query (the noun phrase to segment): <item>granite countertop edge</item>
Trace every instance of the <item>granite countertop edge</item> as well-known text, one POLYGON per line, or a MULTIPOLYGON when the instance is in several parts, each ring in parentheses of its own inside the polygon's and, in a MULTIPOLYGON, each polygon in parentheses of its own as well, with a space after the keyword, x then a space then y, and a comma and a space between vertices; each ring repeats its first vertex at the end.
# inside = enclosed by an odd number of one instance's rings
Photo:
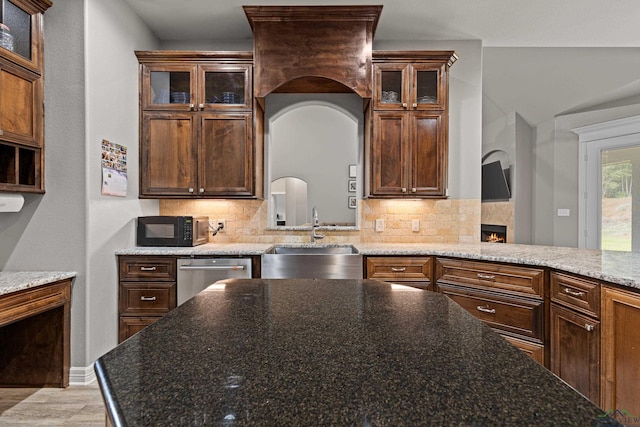
POLYGON ((0 296, 7 294, 12 293, 53 283, 62 280, 73 278, 77 276, 77 272, 71 271, 0 271, 0 296))
MULTIPOLYGON (((427 243, 423 244, 377 243, 317 243, 316 246, 351 245, 363 256, 446 256, 473 260, 498 262, 550 268, 608 282, 617 285, 640 290, 640 253, 608 251, 564 247, 518 244, 472 243, 451 243, 447 244, 427 243)), ((204 245, 186 248, 168 247, 132 247, 116 251, 116 255, 201 256, 261 256, 275 245, 296 246, 313 246, 312 244, 296 243, 210 243, 204 245)))

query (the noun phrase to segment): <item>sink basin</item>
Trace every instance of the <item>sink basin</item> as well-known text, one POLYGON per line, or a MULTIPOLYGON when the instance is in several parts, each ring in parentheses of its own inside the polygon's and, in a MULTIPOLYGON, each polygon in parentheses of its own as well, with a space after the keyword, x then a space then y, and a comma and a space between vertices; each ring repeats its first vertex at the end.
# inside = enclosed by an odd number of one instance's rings
POLYGON ((350 245, 313 245, 276 245, 262 255, 261 278, 309 278, 332 279, 363 279, 362 257, 358 252, 356 248, 350 245))

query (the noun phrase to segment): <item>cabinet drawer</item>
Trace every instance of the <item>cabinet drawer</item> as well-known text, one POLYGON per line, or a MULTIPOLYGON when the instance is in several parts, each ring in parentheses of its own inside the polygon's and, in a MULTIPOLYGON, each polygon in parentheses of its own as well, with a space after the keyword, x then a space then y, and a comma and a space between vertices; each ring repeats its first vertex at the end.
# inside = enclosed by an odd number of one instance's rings
POLYGON ((119 270, 120 280, 138 281, 142 281, 151 279, 155 281, 159 280, 176 281, 176 262, 175 258, 161 257, 132 256, 130 257, 119 257, 119 270))
POLYGON ((176 307, 176 287, 175 283, 140 283, 133 282, 129 283, 121 283, 120 288, 120 314, 162 315, 176 307))
POLYGON ((120 343, 143 329, 147 326, 150 325, 160 319, 162 317, 121 317, 119 323, 119 343, 120 343))
POLYGON ((368 257, 366 262, 367 274, 367 278, 371 279, 405 281, 430 281, 432 261, 431 257, 368 257))
POLYGON ((438 258, 436 262, 436 278, 438 285, 442 282, 485 290, 489 289, 527 297, 537 297, 542 299, 544 295, 544 273, 542 269, 529 268, 485 262, 477 262, 438 258))
POLYGON ((550 279, 550 292, 552 301, 557 302, 568 307, 596 318, 600 318, 600 283, 569 275, 555 272, 551 272, 550 279))
POLYGON ((477 318, 493 328, 506 332, 533 339, 541 343, 543 339, 543 300, 517 298, 477 291, 472 289, 446 285, 439 285, 440 291, 449 297, 477 318))
POLYGON ((544 346, 541 344, 533 343, 529 341, 520 339, 506 335, 500 335, 505 339, 520 350, 526 354, 532 359, 540 364, 544 366, 544 346))

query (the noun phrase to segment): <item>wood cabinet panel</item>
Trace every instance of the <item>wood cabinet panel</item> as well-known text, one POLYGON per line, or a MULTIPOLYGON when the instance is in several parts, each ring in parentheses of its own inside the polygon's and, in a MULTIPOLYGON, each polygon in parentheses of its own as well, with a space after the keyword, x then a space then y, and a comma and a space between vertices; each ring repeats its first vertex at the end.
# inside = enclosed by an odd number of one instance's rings
POLYGON ((119 304, 119 343, 155 321, 177 306, 177 265, 175 257, 167 256, 118 256, 119 274, 118 294, 119 304))
POLYGON ((603 292, 602 317, 602 369, 601 388, 602 396, 601 407, 606 410, 613 409, 624 410, 636 416, 640 413, 640 380, 640 351, 640 327, 640 295, 620 290, 604 287, 603 292))
POLYGON ((0 100, 0 128, 2 132, 1 137, 8 141, 19 142, 35 146, 40 146, 42 142, 41 133, 42 108, 38 101, 40 97, 38 95, 41 91, 41 79, 39 75, 24 70, 6 63, 0 62, 0 86, 2 93, 0 100))
POLYGON ((120 310, 121 314, 129 314, 136 315, 147 314, 145 315, 156 314, 163 315, 176 306, 176 283, 150 282, 145 282, 141 283, 135 282, 122 282, 120 292, 120 310))
POLYGON ((199 155, 200 186, 198 192, 202 195, 212 194, 251 195, 253 191, 252 178, 253 163, 252 154, 252 117, 250 113, 230 115, 202 115, 202 134, 201 151, 199 155))
POLYGON ((500 335, 504 338, 535 361, 544 366, 544 346, 541 344, 535 343, 521 339, 506 335, 500 335))
POLYGON ((418 112, 411 115, 410 132, 412 136, 411 157, 413 163, 410 169, 411 175, 409 180, 410 186, 409 193, 428 194, 437 196, 442 194, 442 189, 446 187, 446 175, 447 163, 442 160, 447 158, 443 121, 443 115, 418 112))
POLYGON ((490 326, 501 331, 529 338, 538 343, 543 343, 544 335, 543 325, 544 301, 520 298, 514 298, 509 296, 477 291, 461 287, 438 283, 439 291, 447 295, 470 313, 490 326))
POLYGON ((404 195, 408 186, 407 175, 407 165, 405 161, 408 155, 408 147, 405 142, 408 136, 408 118, 405 114, 392 112, 382 113, 375 112, 373 116, 375 130, 372 143, 371 184, 371 194, 404 195))
POLYGON ((599 405, 600 397, 600 322, 594 319, 567 309, 553 302, 550 309, 550 368, 553 372, 595 403, 599 405))
POLYGON ((177 276, 176 262, 173 257, 134 256, 119 256, 119 276, 121 281, 175 281, 177 276))
POLYGON ((144 113, 143 117, 140 162, 141 168, 140 181, 141 193, 148 195, 162 195, 177 194, 188 195, 193 193, 196 182, 196 169, 194 165, 196 154, 194 142, 195 128, 193 121, 193 116, 186 113, 144 113))
POLYGON ((256 148, 253 131, 252 63, 250 52, 225 52, 136 51, 140 64, 140 110, 141 120, 140 151, 140 197, 193 198, 201 197, 252 198, 258 195, 257 184, 262 180, 256 175, 263 169, 255 163, 261 158, 262 151, 256 148))
POLYGON ((491 289, 511 294, 517 296, 544 298, 544 270, 540 269, 516 266, 487 262, 479 262, 453 259, 439 258, 436 261, 436 276, 438 281, 475 288, 482 290, 491 289))
POLYGON ((566 274, 555 272, 550 272, 550 294, 551 300, 566 306, 572 309, 596 318, 600 318, 600 286, 598 282, 566 274))

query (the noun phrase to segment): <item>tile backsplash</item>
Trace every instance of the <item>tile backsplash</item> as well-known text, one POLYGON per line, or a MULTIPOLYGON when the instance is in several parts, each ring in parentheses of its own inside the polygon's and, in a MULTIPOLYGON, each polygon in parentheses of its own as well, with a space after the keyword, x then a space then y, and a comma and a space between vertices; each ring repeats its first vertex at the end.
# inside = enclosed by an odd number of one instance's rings
MULTIPOLYGON (((444 200, 406 200, 368 199, 359 201, 359 230, 322 231, 326 236, 321 243, 474 243, 480 241, 481 200, 448 199, 444 200), (384 220, 384 231, 375 231, 375 219, 384 220), (418 220, 419 230, 412 231, 413 220, 418 220)), ((160 200, 160 215, 207 215, 211 220, 226 219, 225 230, 209 238, 209 243, 307 243, 310 239, 310 231, 273 230, 267 229, 267 200, 160 200)))

